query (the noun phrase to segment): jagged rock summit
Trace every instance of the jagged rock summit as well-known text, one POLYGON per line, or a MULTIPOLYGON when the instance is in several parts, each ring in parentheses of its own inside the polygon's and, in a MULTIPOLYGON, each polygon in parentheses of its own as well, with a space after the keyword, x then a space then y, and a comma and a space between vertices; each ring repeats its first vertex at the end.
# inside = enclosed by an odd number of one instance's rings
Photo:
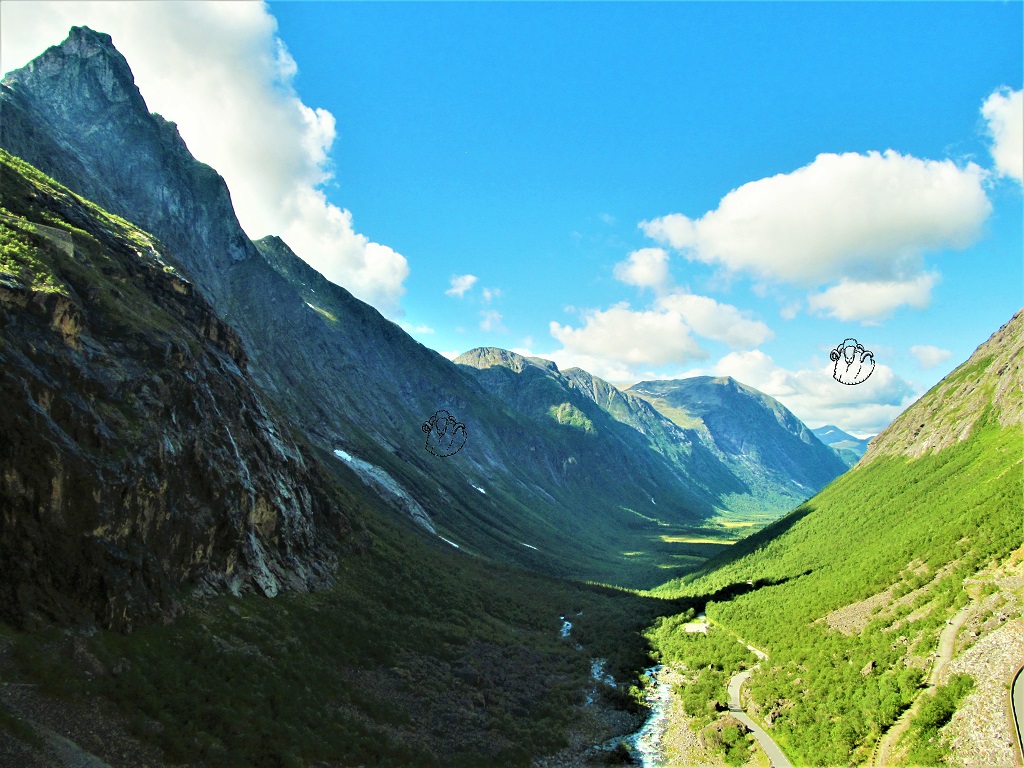
POLYGON ((30 162, 48 175, 71 186, 75 192, 117 214, 138 223, 166 243, 204 296, 220 309, 229 292, 227 274, 233 265, 256 256, 255 248, 239 227, 225 182, 213 169, 193 158, 173 123, 148 110, 126 60, 114 46, 110 36, 85 27, 73 27, 66 41, 49 49, 24 67, 7 74, 0 86, 0 146, 30 162))

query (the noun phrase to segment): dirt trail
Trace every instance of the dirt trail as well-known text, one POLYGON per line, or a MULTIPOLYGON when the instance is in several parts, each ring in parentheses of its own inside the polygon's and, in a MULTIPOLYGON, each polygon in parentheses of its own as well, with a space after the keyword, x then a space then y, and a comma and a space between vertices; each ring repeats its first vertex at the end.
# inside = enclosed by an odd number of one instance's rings
POLYGON ((918 695, 913 703, 889 729, 881 738, 876 746, 870 765, 883 768, 891 763, 892 751, 899 738, 908 728, 922 701, 938 684, 942 672, 948 663, 952 660, 957 637, 962 626, 969 619, 975 608, 974 600, 955 614, 940 633, 937 654, 925 688, 918 695))

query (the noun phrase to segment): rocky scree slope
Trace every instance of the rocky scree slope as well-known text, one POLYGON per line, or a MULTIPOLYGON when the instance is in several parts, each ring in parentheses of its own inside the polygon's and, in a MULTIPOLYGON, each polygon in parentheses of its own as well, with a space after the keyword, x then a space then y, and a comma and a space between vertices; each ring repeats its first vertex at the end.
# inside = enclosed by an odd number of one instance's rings
MULTIPOLYGON (((551 434, 527 424, 459 367, 418 343, 372 308, 310 269, 278 238, 263 239, 258 247, 244 235, 232 210, 226 184, 213 170, 192 158, 172 123, 148 112, 124 58, 116 51, 109 36, 76 26, 61 45, 52 47, 26 67, 8 74, 0 91, 0 145, 32 162, 61 182, 150 231, 180 258, 182 271, 240 337, 250 359, 250 372, 287 419, 325 453, 339 448, 382 469, 429 513, 437 530, 467 549, 559 574, 601 578, 594 565, 618 559, 613 533, 624 524, 621 507, 639 504, 643 492, 620 483, 607 498, 595 499, 589 491, 599 479, 591 468, 567 455, 551 434), (443 407, 466 424, 470 442, 456 457, 440 460, 425 451, 421 424, 443 407)), ((338 460, 337 474, 347 483, 361 482, 338 460)))
POLYGON ((865 454, 864 463, 882 456, 896 455, 914 458, 941 451, 967 439, 981 424, 994 419, 1002 428, 1024 424, 1024 390, 1022 386, 1022 361, 1024 357, 1024 310, 1023 308, 965 361, 910 407, 880 435, 873 439, 865 454))
POLYGON ((747 496, 765 508, 785 512, 823 488, 847 469, 847 465, 784 406, 773 398, 730 377, 702 377, 677 380, 640 382, 626 391, 650 402, 657 410, 681 427, 690 430, 712 455, 728 469, 741 485, 742 491, 725 496, 726 505, 751 509, 747 496))
POLYGON ((339 543, 350 527, 321 489, 324 482, 265 402, 248 373, 248 362, 240 339, 175 268, 164 247, 150 235, 65 189, 22 161, 0 150, 0 361, 0 565, 0 618, 27 628, 46 621, 97 623, 119 629, 174 615, 180 590, 195 587, 275 594, 284 587, 302 591, 330 581, 339 543))

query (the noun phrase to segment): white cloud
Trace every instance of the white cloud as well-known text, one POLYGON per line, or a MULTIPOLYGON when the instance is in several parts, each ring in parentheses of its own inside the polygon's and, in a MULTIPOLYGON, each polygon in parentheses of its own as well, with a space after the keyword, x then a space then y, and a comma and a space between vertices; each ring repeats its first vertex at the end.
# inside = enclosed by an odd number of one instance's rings
POLYGON ((786 320, 791 320, 795 318, 799 312, 802 305, 800 301, 796 301, 788 304, 780 309, 780 316, 786 320))
POLYGON ((551 335, 562 344, 566 354, 596 358, 609 362, 626 363, 633 365, 660 365, 706 358, 707 354, 690 334, 690 330, 679 313, 659 311, 632 311, 625 302, 606 310, 583 311, 584 327, 575 328, 552 321, 549 325, 551 335))
POLYGON ((467 274, 459 276, 452 276, 450 282, 450 288, 444 292, 447 295, 461 298, 471 288, 478 278, 471 274, 467 274))
POLYGON ((915 359, 922 370, 927 370, 935 367, 952 357, 953 352, 930 345, 913 345, 909 350, 911 354, 915 359))
POLYGON ((769 279, 816 285, 845 278, 860 280, 904 280, 919 272, 922 252, 944 248, 963 248, 974 242, 992 208, 982 185, 986 172, 973 162, 962 168, 950 161, 923 160, 889 150, 885 152, 821 154, 810 164, 792 172, 750 182, 724 196, 717 208, 694 220, 678 212, 640 224, 647 235, 685 253, 688 258, 769 279))
POLYGON ((665 290, 669 286, 671 279, 668 269, 668 254, 663 248, 644 248, 633 252, 628 256, 627 260, 616 264, 614 268, 614 275, 617 280, 634 286, 651 288, 659 292, 665 290))
POLYGON ((869 378, 861 384, 850 386, 839 383, 832 376, 832 362, 828 361, 820 367, 790 371, 777 365, 772 358, 759 350, 733 352, 720 359, 709 372, 714 375, 730 376, 779 400, 811 429, 830 423, 852 433, 863 435, 876 434, 911 404, 920 394, 920 388, 897 376, 888 366, 878 363, 869 378))
POLYGON ((479 315, 483 318, 479 324, 480 329, 484 331, 504 331, 506 330, 502 324, 502 314, 496 310, 491 309, 482 311, 479 315))
POLYGON ((774 333, 762 322, 749 318, 746 313, 731 305, 719 303, 712 298, 678 291, 671 294, 660 297, 654 305, 665 312, 678 314, 697 335, 723 343, 733 348, 747 348, 756 346, 774 338, 774 333))
POLYGON ((501 290, 496 288, 492 289, 490 288, 484 288, 481 293, 483 301, 486 303, 490 303, 493 299, 500 298, 502 294, 501 290))
POLYGON ((265 3, 97 2, 26 2, 0 4, 0 67, 5 72, 22 65, 65 38, 71 25, 84 25, 110 34, 119 51, 126 57, 149 108, 174 121, 192 154, 225 176, 240 223, 252 238, 278 233, 296 253, 324 275, 392 317, 401 315, 399 302, 409 270, 406 259, 387 246, 375 243, 354 230, 351 213, 330 203, 319 187, 331 178, 329 154, 336 136, 335 119, 328 111, 306 106, 297 95, 293 83, 298 67, 277 35, 277 23, 265 3))
POLYGON ((888 317, 899 307, 904 305, 923 310, 929 305, 931 288, 940 280, 936 273, 925 273, 906 280, 874 281, 863 282, 846 279, 822 292, 808 296, 809 309, 845 322, 858 320, 865 324, 872 324, 888 317))
POLYGON ((403 321, 398 324, 409 334, 434 334, 436 330, 429 326, 423 325, 415 326, 409 323, 403 321))
POLYGON ((462 353, 457 350, 435 350, 440 354, 450 360, 454 360, 462 353))
POLYGON ((550 355, 558 364, 571 363, 614 381, 638 380, 641 368, 655 368, 669 364, 680 365, 709 357, 694 335, 720 342, 734 348, 750 348, 775 337, 768 326, 731 305, 720 303, 709 297, 694 295, 678 289, 654 300, 648 308, 634 311, 625 301, 605 310, 590 309, 579 312, 584 325, 576 328, 553 321, 548 325, 551 334, 563 347, 550 355))
POLYGON ((993 141, 991 153, 995 162, 995 169, 1000 175, 1012 178, 1020 183, 1024 183, 1024 91, 1004 87, 992 93, 983 104, 981 112, 987 123, 988 131, 993 141))

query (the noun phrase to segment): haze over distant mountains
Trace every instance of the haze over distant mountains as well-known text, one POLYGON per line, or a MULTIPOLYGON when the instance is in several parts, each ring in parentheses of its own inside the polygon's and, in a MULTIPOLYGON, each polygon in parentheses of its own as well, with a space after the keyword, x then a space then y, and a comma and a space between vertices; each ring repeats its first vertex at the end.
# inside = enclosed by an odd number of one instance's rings
POLYGON ((857 438, 832 425, 827 425, 811 430, 824 443, 832 448, 848 466, 853 466, 865 453, 871 438, 857 438))

